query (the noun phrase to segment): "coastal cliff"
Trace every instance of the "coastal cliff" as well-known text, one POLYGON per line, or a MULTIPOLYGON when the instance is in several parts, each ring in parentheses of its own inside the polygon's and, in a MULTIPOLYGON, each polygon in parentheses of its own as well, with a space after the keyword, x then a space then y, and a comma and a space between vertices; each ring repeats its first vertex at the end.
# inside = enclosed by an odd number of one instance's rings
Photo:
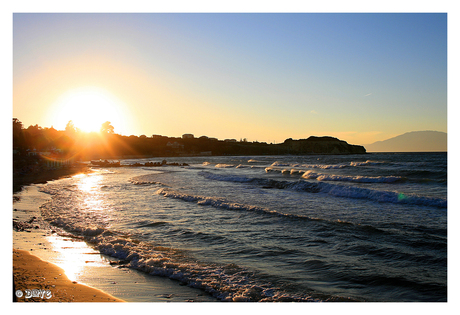
POLYGON ((356 145, 351 145, 344 141, 336 138, 327 136, 321 137, 312 136, 307 139, 303 139, 295 140, 291 139, 286 139, 282 145, 289 149, 290 154, 362 154, 366 153, 366 149, 362 146, 356 145))

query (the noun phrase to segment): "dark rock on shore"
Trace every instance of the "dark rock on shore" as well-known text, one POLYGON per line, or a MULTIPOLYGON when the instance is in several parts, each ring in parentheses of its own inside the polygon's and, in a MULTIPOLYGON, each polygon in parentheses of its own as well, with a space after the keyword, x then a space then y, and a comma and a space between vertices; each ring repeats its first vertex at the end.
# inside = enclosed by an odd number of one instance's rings
POLYGON ((32 225, 33 219, 28 221, 19 221, 15 219, 13 219, 13 228, 15 231, 24 232, 24 231, 29 232, 33 229, 37 229, 40 227, 37 225, 32 225))

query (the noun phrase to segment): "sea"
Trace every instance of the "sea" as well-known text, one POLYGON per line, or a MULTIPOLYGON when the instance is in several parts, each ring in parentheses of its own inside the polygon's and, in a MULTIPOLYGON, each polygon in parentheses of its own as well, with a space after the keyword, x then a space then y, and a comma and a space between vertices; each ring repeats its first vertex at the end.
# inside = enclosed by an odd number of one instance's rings
MULTIPOLYGON (((221 301, 325 302, 329 301, 398 302, 447 302, 447 153, 372 153, 359 155, 257 156, 219 156, 167 158, 167 162, 187 165, 99 167, 94 167, 93 172, 51 182, 40 187, 41 191, 51 196, 40 208, 42 216, 56 233, 65 233, 84 240, 99 253, 115 258, 114 267, 130 268, 152 276, 159 276, 171 279, 182 285, 197 288, 221 301)), ((161 158, 120 160, 122 165, 161 161, 161 158)))

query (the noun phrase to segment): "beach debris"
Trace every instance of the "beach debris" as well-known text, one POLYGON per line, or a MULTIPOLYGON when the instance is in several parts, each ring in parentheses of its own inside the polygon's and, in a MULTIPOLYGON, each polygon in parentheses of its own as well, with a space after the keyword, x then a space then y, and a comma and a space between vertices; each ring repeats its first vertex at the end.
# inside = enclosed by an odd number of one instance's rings
POLYGON ((30 223, 25 221, 21 221, 14 219, 13 220, 13 228, 15 231, 22 232, 30 232, 31 229, 35 227, 30 223))
POLYGON ((120 266, 128 264, 130 262, 127 260, 118 260, 116 261, 110 261, 109 265, 110 264, 112 266, 120 266))

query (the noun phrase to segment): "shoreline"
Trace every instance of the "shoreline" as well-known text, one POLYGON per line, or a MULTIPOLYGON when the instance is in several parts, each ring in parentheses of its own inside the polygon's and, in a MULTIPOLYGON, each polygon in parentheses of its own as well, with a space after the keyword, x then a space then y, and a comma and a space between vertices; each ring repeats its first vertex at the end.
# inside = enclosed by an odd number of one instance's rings
MULTIPOLYGON (((23 185, 20 190, 13 193, 13 213, 12 247, 14 251, 22 250, 47 263, 56 265, 64 271, 71 284, 75 286, 73 280, 84 286, 88 286, 120 301, 132 303, 133 302, 217 302, 219 301, 198 289, 182 285, 175 281, 168 278, 148 275, 139 271, 125 268, 118 268, 116 264, 112 265, 117 259, 102 254, 95 250, 82 240, 51 226, 41 217, 40 206, 51 197, 39 191, 43 182, 38 184, 31 183, 23 185)), ((69 176, 90 171, 89 167, 54 173, 58 178, 51 178, 51 174, 47 175, 48 180, 73 180, 69 176)), ((45 265, 37 265, 30 263, 28 267, 31 275, 30 279, 41 278, 42 268, 50 269, 45 265)), ((59 301, 70 302, 93 302, 93 296, 75 297, 80 291, 75 291, 73 300, 69 300, 69 296, 65 296, 59 301)), ((36 285, 30 288, 22 287, 21 291, 37 289, 48 290, 48 287, 56 284, 44 282, 40 286, 36 285)), ((12 261, 13 265, 11 270, 18 275, 17 262, 13 257, 12 261)), ((53 300, 30 298, 27 301, 51 302, 53 300)), ((52 276, 57 278, 61 280, 61 276, 52 276)), ((13 280, 18 281, 15 275, 13 280)), ((17 284, 16 290, 20 289, 17 284)), ((99 292, 96 296, 100 296, 99 292)))
POLYGON ((46 183, 49 181, 55 180, 75 175, 82 173, 87 173, 91 171, 89 166, 85 165, 77 165, 68 167, 51 170, 42 171, 29 174, 19 175, 21 174, 13 174, 13 194, 19 192, 26 186, 34 184, 41 184, 46 183))
POLYGON ((13 301, 16 302, 126 302, 98 289, 72 281, 65 275, 65 271, 61 268, 49 262, 45 261, 25 250, 21 250, 13 249, 13 301))

